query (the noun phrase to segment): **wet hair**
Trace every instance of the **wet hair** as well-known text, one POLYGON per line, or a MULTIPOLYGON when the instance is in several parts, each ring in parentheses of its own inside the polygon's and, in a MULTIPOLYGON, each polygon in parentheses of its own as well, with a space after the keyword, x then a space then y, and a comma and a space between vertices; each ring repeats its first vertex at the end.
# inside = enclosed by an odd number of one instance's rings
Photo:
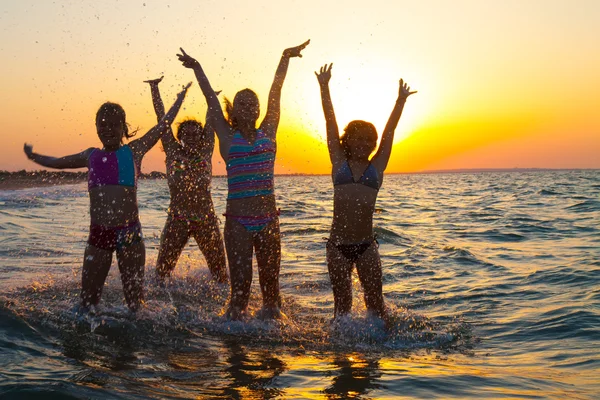
POLYGON ((203 127, 201 123, 198 121, 194 119, 187 119, 179 123, 177 131, 175 136, 178 141, 181 141, 181 131, 187 127, 200 129, 199 130, 200 134, 203 135, 204 133, 203 127))
POLYGON ((224 97, 224 101, 225 107, 224 111, 225 113, 225 118, 229 123, 229 124, 233 126, 233 123, 231 115, 233 110, 233 105, 231 101, 226 97, 224 97))
MULTIPOLYGON (((350 158, 351 152, 348 144, 348 140, 350 137, 359 133, 365 133, 376 142, 378 137, 378 135, 375 126, 371 123, 365 121, 359 120, 352 121, 345 127, 344 132, 340 139, 340 143, 343 150, 347 158, 350 158)), ((372 150, 375 150, 376 144, 375 145, 372 150)))
POLYGON ((137 133, 137 129, 130 133, 129 132, 129 125, 126 121, 126 114, 122 106, 116 103, 108 102, 103 103, 97 111, 96 118, 96 124, 98 124, 99 120, 104 116, 108 114, 113 114, 118 116, 121 120, 123 128, 124 136, 128 139, 132 137, 137 133))
MULTIPOLYGON (((234 130, 237 128, 237 122, 236 118, 232 116, 233 110, 233 103, 229 99, 225 97, 224 99, 225 107, 225 117, 226 119, 234 130)), ((237 97, 244 94, 249 94, 255 98, 258 105, 258 97, 256 93, 252 90, 248 88, 238 91, 234 98, 234 103, 237 97)))

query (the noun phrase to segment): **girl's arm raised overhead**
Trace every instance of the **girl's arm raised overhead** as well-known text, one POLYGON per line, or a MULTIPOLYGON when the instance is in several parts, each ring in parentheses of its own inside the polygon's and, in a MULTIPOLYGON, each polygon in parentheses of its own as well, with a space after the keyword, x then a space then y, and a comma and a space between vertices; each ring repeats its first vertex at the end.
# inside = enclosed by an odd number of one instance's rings
POLYGON ((329 64, 329 66, 325 65, 321 67, 319 73, 315 72, 319 83, 322 101, 322 105, 326 122, 327 142, 332 165, 337 165, 345 160, 345 156, 340 143, 339 130, 336 119, 328 85, 331 75, 332 64, 329 64))
POLYGON ((33 152, 33 146, 26 143, 24 145, 24 151, 28 159, 42 166, 50 168, 60 169, 83 168, 88 166, 88 158, 94 148, 90 148, 80 153, 70 155, 58 158, 54 157, 41 155, 33 152))
POLYGON ((193 69, 200 87, 206 99, 209 112, 215 129, 220 141, 227 140, 227 136, 229 135, 230 127, 223 114, 221 105, 215 92, 212 88, 208 79, 199 62, 188 54, 180 47, 181 54, 176 54, 184 67, 193 69))
POLYGON ((401 115, 406 101, 409 96, 418 92, 414 91, 410 92, 410 87, 401 78, 398 98, 383 132, 379 148, 371 162, 380 174, 382 174, 386 168, 391 154, 395 130, 399 121, 401 115))
MULTIPOLYGON (((207 145, 210 150, 209 153, 211 157, 214 151, 215 139, 215 131, 213 119, 211 112, 207 109, 205 120, 204 133, 204 141, 206 141, 207 145)), ((221 92, 219 91, 214 93, 218 94, 217 95, 221 92)))
POLYGON ((165 114, 165 111, 163 102, 158 88, 158 84, 163 80, 164 76, 159 77, 161 78, 143 81, 149 84, 151 89, 151 93, 153 104, 154 109, 157 117, 157 122, 159 122, 165 114))
POLYGON ((174 103, 166 114, 161 119, 158 124, 151 129, 142 137, 129 143, 133 153, 140 159, 156 144, 163 134, 172 123, 177 115, 185 97, 187 91, 191 85, 190 81, 178 95, 174 103))
POLYGON ((310 43, 310 39, 301 45, 284 50, 280 62, 276 71, 275 77, 270 90, 266 115, 261 125, 261 129, 265 130, 266 133, 275 136, 279 122, 280 116, 280 101, 282 88, 287 72, 289 64, 289 59, 293 57, 302 57, 301 51, 310 43))
MULTIPOLYGON (((159 91, 158 84, 162 81, 163 77, 159 77, 161 78, 144 81, 150 85, 153 105, 157 118, 158 123, 164 117, 165 113, 164 105, 159 91)), ((162 144, 167 156, 172 156, 179 147, 179 143, 175 140, 170 124, 165 133, 161 136, 161 140, 162 144)))

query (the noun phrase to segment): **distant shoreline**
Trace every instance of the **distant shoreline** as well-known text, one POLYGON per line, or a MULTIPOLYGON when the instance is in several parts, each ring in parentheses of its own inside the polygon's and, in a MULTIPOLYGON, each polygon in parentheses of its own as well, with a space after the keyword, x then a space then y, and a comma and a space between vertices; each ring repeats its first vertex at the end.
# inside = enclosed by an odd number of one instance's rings
MULTIPOLYGON (((50 171, 42 170, 30 171, 23 170, 14 172, 6 171, 0 171, 0 190, 13 190, 60 185, 75 184, 87 182, 87 172, 50 171)), ((140 179, 162 179, 166 178, 166 174, 157 171, 146 174, 144 173, 140 174, 140 179)))
MULTIPOLYGON (((81 183, 87 181, 87 172, 82 171, 78 172, 56 171, 39 170, 33 171, 19 170, 21 171, 0 171, 0 190, 14 190, 38 187, 81 183)), ((476 168, 474 169, 453 169, 429 170, 410 172, 388 173, 388 175, 412 175, 435 174, 454 174, 485 173, 512 173, 535 172, 564 171, 596 171, 600 170, 596 168, 563 168, 559 169, 545 168, 476 168)), ((140 179, 166 179, 166 173, 155 171, 150 173, 144 173, 140 174, 140 179)), ((278 174, 275 176, 329 176, 329 174, 278 174)), ((224 178, 226 175, 214 175, 213 177, 220 178, 224 178)))

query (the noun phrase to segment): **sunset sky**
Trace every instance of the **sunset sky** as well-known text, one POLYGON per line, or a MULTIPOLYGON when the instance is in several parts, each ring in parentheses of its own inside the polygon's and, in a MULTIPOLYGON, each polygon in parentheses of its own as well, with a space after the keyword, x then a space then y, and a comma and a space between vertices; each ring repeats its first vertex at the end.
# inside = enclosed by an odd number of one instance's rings
MULTIPOLYGON (((381 134, 397 95, 399 78, 404 78, 417 93, 409 99, 398 127, 389 172, 409 172, 435 169, 536 167, 555 168, 600 168, 600 0, 559 1, 554 0, 354 1, 193 1, 55 1, 9 0, 0 2, 0 83, 0 170, 39 169, 22 154, 23 142, 33 143, 35 152, 61 157, 99 144, 94 125, 95 111, 107 99, 121 104, 126 110, 129 123, 144 132, 156 123, 148 86, 143 80, 165 75, 161 88, 167 108, 183 83, 194 81, 178 120, 193 116, 203 121, 207 106, 191 70, 183 68, 176 58, 180 46, 201 62, 213 86, 231 99, 238 90, 249 87, 258 93, 264 113, 268 93, 282 50, 311 39, 301 58, 292 59, 283 91, 276 173, 329 173, 330 166, 325 144, 325 125, 314 70, 333 61, 331 92, 340 128, 355 118, 373 122, 381 134)), ((164 170, 164 155, 157 146, 144 159, 143 171, 164 170)), ((225 166, 215 151, 214 174, 222 174, 225 166)))

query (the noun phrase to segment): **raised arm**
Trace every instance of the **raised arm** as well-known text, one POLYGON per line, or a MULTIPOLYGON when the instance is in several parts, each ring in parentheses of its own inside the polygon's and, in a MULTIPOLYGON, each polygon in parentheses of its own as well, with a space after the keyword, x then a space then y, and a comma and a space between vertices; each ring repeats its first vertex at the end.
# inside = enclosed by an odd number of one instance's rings
POLYGON ((330 94, 329 86, 328 86, 331 75, 332 64, 329 64, 329 66, 325 65, 321 67, 319 73, 315 72, 319 83, 323 109, 326 122, 327 142, 332 165, 336 166, 345 160, 345 155, 340 143, 339 131, 330 94))
POLYGON ((151 93, 153 104, 154 109, 157 117, 157 121, 160 122, 161 118, 165 115, 165 111, 163 102, 159 90, 158 85, 162 80, 165 76, 161 76, 160 78, 149 80, 143 82, 150 84, 151 93))
POLYGON ((188 89, 191 85, 190 81, 178 95, 174 103, 166 114, 161 119, 158 124, 151 129, 142 137, 129 143, 130 146, 134 154, 139 160, 156 144, 163 134, 171 125, 177 115, 182 104, 188 89))
POLYGON ((379 148, 371 162, 380 174, 386 169, 391 153, 395 131, 403 110, 406 101, 409 96, 417 92, 415 91, 411 92, 409 86, 401 78, 400 83, 399 94, 394 107, 383 132, 379 148))
POLYGON ((27 158, 40 165, 45 167, 59 169, 71 169, 88 167, 88 158, 94 148, 90 148, 80 153, 70 155, 58 158, 39 154, 33 152, 33 146, 26 143, 24 145, 24 151, 27 157, 27 158))
MULTIPOLYGON (((215 133, 216 131, 214 127, 213 116, 210 111, 210 109, 207 109, 205 121, 204 132, 204 140, 209 150, 209 155, 211 158, 214 151, 215 139, 215 133)), ((222 91, 215 92, 217 96, 222 91)))
POLYGON ((180 47, 181 54, 176 54, 184 67, 192 69, 194 72, 200 87, 206 99, 208 107, 208 111, 211 115, 213 125, 220 141, 227 141, 230 131, 230 127, 224 116, 221 105, 215 92, 212 88, 208 79, 200 64, 197 60, 190 56, 180 47))
POLYGON ((302 57, 301 51, 310 43, 310 39, 301 45, 284 50, 279 64, 276 71, 274 80, 271 87, 269 94, 267 110, 265 117, 260 127, 268 134, 274 137, 276 133, 280 118, 280 103, 282 87, 287 73, 290 58, 295 57, 302 57))
MULTIPOLYGON (((161 97, 158 85, 162 80, 164 78, 162 76, 159 78, 145 81, 146 84, 147 82, 150 86, 153 104, 153 105, 157 118, 158 123, 164 117, 165 113, 164 105, 161 97)), ((175 139, 170 124, 165 132, 161 137, 162 144, 167 156, 172 156, 176 152, 180 145, 175 139)))

